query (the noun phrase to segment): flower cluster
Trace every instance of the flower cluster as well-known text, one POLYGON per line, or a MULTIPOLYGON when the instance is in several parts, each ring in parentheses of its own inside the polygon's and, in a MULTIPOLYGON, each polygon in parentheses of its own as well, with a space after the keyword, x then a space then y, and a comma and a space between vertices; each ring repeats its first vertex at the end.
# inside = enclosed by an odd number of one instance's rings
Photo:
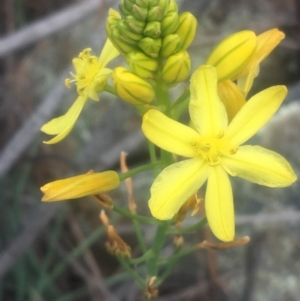
MULTIPOLYGON (((157 246, 162 246, 167 228, 184 219, 189 209, 193 209, 193 216, 204 203, 207 221, 214 235, 228 246, 240 245, 234 242, 235 232, 233 192, 230 177, 239 177, 251 182, 270 187, 286 187, 296 181, 297 177, 289 163, 279 154, 261 147, 244 144, 264 126, 280 107, 287 93, 287 88, 281 85, 269 87, 249 98, 248 94, 259 71, 261 63, 284 38, 284 34, 275 28, 258 35, 248 30, 237 32, 222 40, 211 53, 205 62, 195 70, 190 79, 190 86, 176 99, 171 99, 169 91, 173 86, 183 82, 190 75, 191 61, 187 49, 195 37, 197 21, 190 12, 179 13, 175 0, 120 0, 120 12, 110 9, 106 23, 107 40, 99 57, 91 55, 91 49, 85 49, 73 61, 75 71, 65 83, 68 88, 74 81, 79 96, 66 114, 50 121, 42 127, 42 131, 55 137, 46 143, 58 143, 70 133, 87 99, 99 100, 98 94, 104 91, 117 95, 138 110, 142 116, 141 129, 148 140, 151 163, 119 174, 115 171, 93 172, 49 183, 41 188, 44 193, 43 201, 58 201, 92 195, 108 210, 114 210, 134 220, 145 220, 157 223, 158 229, 150 258, 138 229, 137 235, 144 253, 140 260, 147 260, 149 269, 148 280, 155 279, 158 273, 159 251, 157 246), (149 208, 154 219, 136 214, 138 207, 129 211, 119 207, 109 197, 102 194, 118 187, 121 182, 151 168, 156 176, 150 190, 149 208), (128 67, 119 66, 111 70, 105 66, 120 54, 128 67), (179 118, 188 107, 190 122, 186 124, 178 122, 179 118), (207 183, 203 203, 197 195, 203 183, 207 183)), ((108 233, 110 250, 119 256, 130 257, 130 249, 101 213, 108 233)))

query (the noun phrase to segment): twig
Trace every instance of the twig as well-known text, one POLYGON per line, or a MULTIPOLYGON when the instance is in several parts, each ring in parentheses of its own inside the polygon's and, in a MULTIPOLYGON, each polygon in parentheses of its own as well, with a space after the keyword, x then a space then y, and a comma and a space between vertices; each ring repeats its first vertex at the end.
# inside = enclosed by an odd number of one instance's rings
POLYGON ((1 39, 0 40, 0 58, 6 55, 11 54, 12 51, 15 51, 48 36, 76 23, 90 14, 96 11, 96 9, 107 3, 107 0, 86 0, 72 6, 48 17, 40 21, 36 22, 17 32, 1 39))

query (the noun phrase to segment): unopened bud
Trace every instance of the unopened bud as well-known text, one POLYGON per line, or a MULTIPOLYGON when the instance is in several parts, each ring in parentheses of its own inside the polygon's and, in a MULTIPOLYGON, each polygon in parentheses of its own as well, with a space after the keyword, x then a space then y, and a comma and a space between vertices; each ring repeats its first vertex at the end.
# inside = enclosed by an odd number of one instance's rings
POLYGON ((137 47, 134 45, 136 42, 132 40, 130 42, 130 39, 123 36, 121 34, 119 29, 115 27, 112 31, 111 34, 111 38, 112 42, 114 45, 121 53, 126 54, 137 50, 137 47))
POLYGON ((181 40, 182 50, 186 50, 190 45, 194 39, 196 32, 197 24, 197 20, 194 16, 194 15, 189 12, 185 12, 179 15, 179 26, 175 32, 174 33, 178 34, 181 40))
POLYGON ((148 22, 143 32, 145 36, 155 39, 159 38, 161 35, 161 23, 157 21, 151 21, 149 22, 148 22))
POLYGON ((168 11, 176 11, 174 12, 178 13, 178 8, 177 4, 175 0, 170 0, 168 11))
POLYGON ((169 11, 163 19, 161 23, 161 28, 162 36, 164 37, 175 32, 177 29, 179 25, 179 18, 178 14, 174 11, 169 11))
POLYGON ((141 21, 146 21, 148 13, 148 8, 146 7, 141 7, 135 4, 132 9, 131 14, 137 19, 141 21))
POLYGON ((218 81, 220 82, 227 79, 235 79, 235 77, 247 64, 252 58, 255 53, 257 46, 257 38, 253 31, 242 31, 231 35, 219 43, 213 51, 206 62, 206 64, 211 65, 215 67, 217 71, 218 81))
POLYGON ((106 29, 107 35, 111 40, 111 29, 113 26, 117 26, 118 21, 121 19, 119 12, 113 9, 109 9, 108 18, 107 16, 106 25, 106 29))
POLYGON ((118 22, 118 27, 120 31, 121 35, 127 37, 129 39, 136 41, 140 41, 143 37, 143 35, 142 34, 138 34, 132 31, 128 26, 124 19, 123 19, 118 22))
POLYGON ((145 22, 137 20, 134 16, 128 15, 130 16, 126 16, 125 20, 129 28, 134 32, 138 34, 143 34, 143 33, 145 26, 145 22))
POLYGON ((162 45, 160 53, 161 58, 162 57, 168 57, 180 51, 182 47, 181 44, 181 40, 178 34, 169 34, 171 35, 167 35, 162 41, 162 45))
POLYGON ((119 8, 123 16, 130 15, 132 10, 132 7, 129 9, 128 10, 129 6, 127 2, 125 5, 124 0, 121 0, 119 4, 119 8))
POLYGON ((159 54, 161 47, 162 42, 161 39, 154 39, 147 37, 145 38, 143 38, 138 44, 138 45, 140 48, 142 50, 148 55, 153 58, 157 58, 159 55, 159 54))
POLYGON ((156 59, 151 58, 142 52, 130 52, 126 57, 127 62, 133 72, 134 73, 138 76, 145 79, 149 78, 153 78, 153 76, 158 67, 158 63, 156 59))
POLYGON ((169 84, 176 84, 183 81, 189 76, 191 65, 191 61, 189 56, 187 52, 185 51, 181 51, 176 54, 169 57, 166 62, 162 72, 162 77, 165 82, 169 84))
POLYGON ((118 67, 114 69, 112 76, 114 86, 116 91, 120 98, 129 103, 135 105, 143 105, 152 102, 155 97, 155 93, 151 85, 147 82, 126 69, 122 67, 118 67))
POLYGON ((158 2, 157 6, 153 6, 149 8, 147 19, 149 21, 162 21, 168 10, 169 4, 169 0, 159 0, 159 4, 158 2))

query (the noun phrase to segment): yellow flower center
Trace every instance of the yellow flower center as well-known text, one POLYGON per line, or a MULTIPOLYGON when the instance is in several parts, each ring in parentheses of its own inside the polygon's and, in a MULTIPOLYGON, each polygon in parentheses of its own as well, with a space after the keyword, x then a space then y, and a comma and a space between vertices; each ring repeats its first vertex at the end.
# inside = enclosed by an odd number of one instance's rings
POLYGON ((195 147, 198 155, 202 157, 210 166, 215 166, 221 163, 222 156, 227 155, 231 155, 237 152, 237 147, 235 147, 231 146, 229 140, 223 137, 199 137, 199 138, 194 144, 195 147))
POLYGON ((96 76, 99 72, 101 68, 97 57, 90 54, 91 48, 85 48, 79 55, 79 57, 74 59, 73 62, 76 72, 76 74, 72 73, 73 72, 70 73, 74 79, 70 80, 71 79, 66 79, 65 83, 67 87, 70 87, 70 83, 72 82, 76 82, 77 90, 79 94, 83 94, 83 93, 86 87, 91 88, 93 84, 93 82, 96 76))

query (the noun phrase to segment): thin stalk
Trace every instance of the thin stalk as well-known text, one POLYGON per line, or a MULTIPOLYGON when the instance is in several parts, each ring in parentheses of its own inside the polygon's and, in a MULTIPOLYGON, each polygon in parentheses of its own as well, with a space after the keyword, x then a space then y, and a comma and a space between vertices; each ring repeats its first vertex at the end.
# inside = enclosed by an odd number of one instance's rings
POLYGON ((177 229, 178 228, 170 229, 167 232, 167 234, 179 234, 190 233, 195 231, 201 228, 205 225, 207 224, 207 219, 206 217, 204 218, 194 225, 189 227, 177 229))
POLYGON ((160 166, 161 162, 156 162, 141 166, 140 166, 136 168, 130 170, 130 171, 120 174, 119 173, 119 177, 120 181, 122 181, 135 175, 144 171, 150 170, 156 167, 160 166))
POLYGON ((142 289, 145 289, 146 287, 146 285, 144 281, 143 280, 130 265, 127 260, 123 258, 118 256, 118 259, 123 268, 127 271, 130 275, 139 285, 142 289))
POLYGON ((114 211, 120 214, 133 220, 135 220, 147 223, 157 224, 157 220, 156 220, 153 218, 136 214, 131 213, 131 212, 121 208, 121 207, 114 205, 115 206, 111 209, 114 211))
POLYGON ((134 219, 132 220, 133 224, 136 234, 138 241, 140 247, 142 252, 145 254, 147 251, 147 249, 144 239, 139 222, 136 220, 134 219))
POLYGON ((152 245, 151 249, 153 253, 153 257, 150 258, 147 263, 148 271, 148 278, 153 277, 151 276, 156 276, 158 268, 158 262, 161 250, 165 242, 167 229, 169 228, 170 222, 168 221, 164 221, 159 224, 157 228, 153 244, 152 245))

